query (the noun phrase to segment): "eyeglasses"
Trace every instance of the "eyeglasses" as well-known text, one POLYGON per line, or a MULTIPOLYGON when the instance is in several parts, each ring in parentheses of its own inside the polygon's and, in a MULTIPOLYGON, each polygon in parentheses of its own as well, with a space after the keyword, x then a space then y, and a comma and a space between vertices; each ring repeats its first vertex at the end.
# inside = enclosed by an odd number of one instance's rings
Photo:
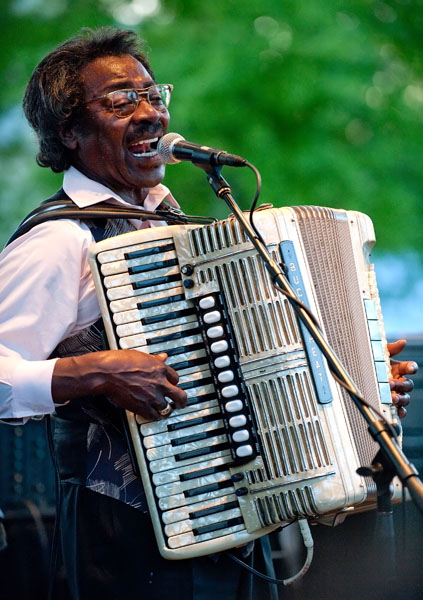
POLYGON ((131 116, 136 110, 143 97, 155 110, 163 112, 167 109, 170 103, 171 95, 174 86, 170 84, 158 84, 142 89, 126 89, 113 91, 105 95, 92 99, 84 104, 88 104, 94 101, 106 98, 111 101, 111 107, 116 117, 121 118, 125 118, 131 116))

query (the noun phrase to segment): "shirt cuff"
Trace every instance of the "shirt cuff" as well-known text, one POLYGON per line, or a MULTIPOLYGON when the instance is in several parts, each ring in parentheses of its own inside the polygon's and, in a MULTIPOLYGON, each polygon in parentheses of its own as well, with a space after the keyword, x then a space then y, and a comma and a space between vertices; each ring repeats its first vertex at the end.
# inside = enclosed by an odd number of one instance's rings
POLYGON ((16 418, 40 416, 54 412, 54 405, 51 390, 53 370, 57 359, 52 359, 43 361, 20 361, 13 374, 13 403, 14 407, 13 412, 16 418))

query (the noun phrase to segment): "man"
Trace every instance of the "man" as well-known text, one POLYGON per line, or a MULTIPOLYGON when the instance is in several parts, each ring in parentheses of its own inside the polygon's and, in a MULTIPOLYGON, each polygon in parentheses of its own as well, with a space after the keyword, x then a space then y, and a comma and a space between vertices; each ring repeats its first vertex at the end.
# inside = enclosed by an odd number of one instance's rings
MULTIPOLYGON (((141 221, 107 222, 99 234, 97 225, 73 220, 47 221, 14 240, 3 252, 0 277, 5 284, 1 306, 0 349, 0 419, 18 422, 56 410, 55 444, 61 480, 61 524, 63 553, 73 598, 84 599, 95 595, 112 599, 158 598, 170 590, 173 598, 251 598, 251 581, 225 556, 184 561, 165 561, 158 555, 142 487, 131 466, 117 406, 154 420, 166 413, 169 397, 177 408, 186 405, 186 395, 178 386, 178 374, 166 364, 166 355, 152 356, 129 350, 102 350, 100 313, 87 261, 87 251, 94 239, 149 225, 141 221)), ((162 184, 164 165, 156 150, 157 142, 167 131, 169 120, 168 105, 172 86, 156 84, 152 71, 134 33, 105 28, 95 32, 88 31, 64 43, 43 60, 33 74, 25 94, 24 110, 40 141, 39 165, 64 173, 63 189, 57 198, 70 198, 81 208, 105 201, 110 204, 155 210, 164 201, 176 205, 168 190, 162 184)), ((415 363, 395 363, 394 400, 402 413, 413 384, 402 376, 415 371, 415 363)), ((405 345, 401 341, 390 349, 394 355, 405 345)))

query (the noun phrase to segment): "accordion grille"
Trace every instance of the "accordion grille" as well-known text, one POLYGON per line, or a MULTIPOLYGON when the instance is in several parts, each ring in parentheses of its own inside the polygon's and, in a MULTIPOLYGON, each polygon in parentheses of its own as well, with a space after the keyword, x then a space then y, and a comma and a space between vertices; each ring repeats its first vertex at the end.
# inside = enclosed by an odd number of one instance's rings
MULTIPOLYGON (((361 341, 367 336, 366 323, 361 314, 362 304, 352 245, 348 230, 348 219, 339 219, 331 209, 316 207, 295 207, 299 221, 299 225, 313 281, 324 281, 325 285, 316 286, 316 292, 328 341, 335 350, 342 363, 348 365, 349 373, 363 395, 370 403, 376 406, 378 398, 369 367, 369 360, 364 353, 360 353, 361 341)), ((349 419, 361 464, 372 464, 377 447, 368 434, 367 425, 347 393, 342 389, 343 400, 349 419)))
MULTIPOLYGON (((249 386, 255 419, 258 425, 257 432, 260 439, 263 456, 263 461, 267 479, 272 480, 284 477, 288 478, 302 473, 315 472, 329 466, 332 462, 318 415, 316 399, 313 386, 310 380, 308 371, 301 371, 293 375, 279 376, 249 386)), ((255 483, 258 475, 251 470, 248 475, 251 483, 255 483)))
POLYGON ((284 521, 308 516, 317 512, 312 488, 309 486, 302 486, 304 487, 292 489, 286 492, 272 493, 271 492, 264 496, 255 500, 254 504, 263 527, 279 523, 284 521))

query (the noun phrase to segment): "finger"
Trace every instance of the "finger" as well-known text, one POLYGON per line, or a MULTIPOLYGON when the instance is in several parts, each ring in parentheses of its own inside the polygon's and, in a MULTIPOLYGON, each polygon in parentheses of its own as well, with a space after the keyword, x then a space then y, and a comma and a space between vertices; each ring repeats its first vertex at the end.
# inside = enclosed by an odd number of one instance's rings
POLYGON ((402 379, 394 379, 389 382, 390 383, 390 387, 393 392, 402 393, 410 393, 414 388, 414 383, 412 380, 404 378, 400 378, 402 379))
POLYGON ((165 362, 168 357, 168 354, 164 352, 162 352, 155 355, 154 356, 160 360, 164 362, 165 362))
POLYGON ((407 410, 405 408, 401 407, 400 406, 397 410, 398 417, 401 419, 402 419, 406 416, 407 412, 407 410))
POLYGON ((395 356, 401 352, 405 347, 407 342, 405 342, 407 341, 402 339, 392 343, 387 343, 387 349, 389 353, 390 356, 395 356))
POLYGON ((179 381, 179 376, 177 372, 171 367, 167 365, 166 375, 167 379, 172 385, 176 386, 179 381))
POLYGON ((408 406, 410 402, 410 396, 407 394, 396 394, 392 397, 392 401, 394 405, 398 408, 406 406, 408 406))
POLYGON ((166 392, 166 396, 174 403, 176 407, 180 408, 184 408, 187 404, 187 395, 185 391, 175 386, 170 387, 166 392))

